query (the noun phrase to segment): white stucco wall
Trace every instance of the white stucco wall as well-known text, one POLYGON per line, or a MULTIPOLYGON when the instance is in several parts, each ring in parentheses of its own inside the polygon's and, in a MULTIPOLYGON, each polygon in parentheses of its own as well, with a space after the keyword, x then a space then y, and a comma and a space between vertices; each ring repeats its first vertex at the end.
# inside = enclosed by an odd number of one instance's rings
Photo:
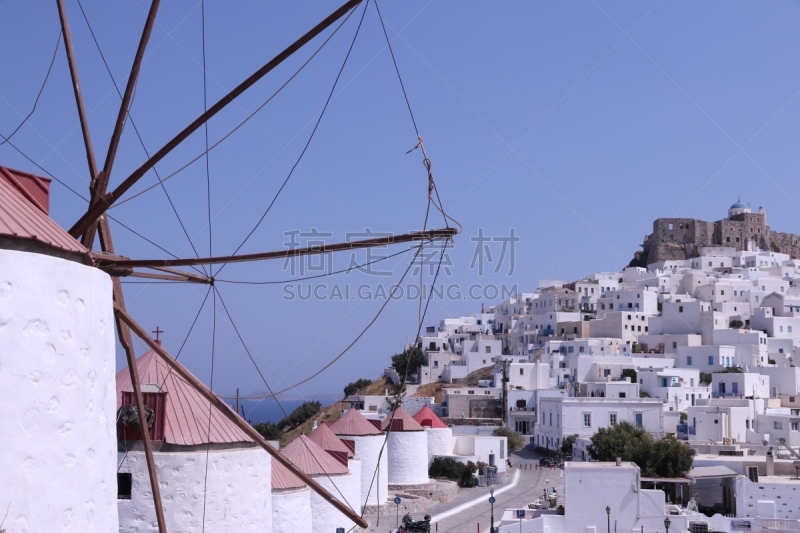
MULTIPOLYGON (((312 491, 311 497, 312 533, 328 533, 335 532, 337 528, 343 528, 348 531, 355 526, 353 522, 320 496, 312 491)), ((360 462, 355 461, 358 465, 354 468, 358 470, 355 476, 353 471, 345 475, 313 476, 314 480, 341 501, 343 496, 349 506, 360 513, 358 498, 359 500, 361 481, 360 462)))
POLYGON ((311 491, 307 487, 298 490, 272 491, 272 533, 312 533, 311 491))
POLYGON ((115 382, 114 328, 112 310, 112 290, 110 278, 102 271, 73 262, 39 254, 0 250, 0 400, 1 464, 0 483, 0 514, 6 515, 3 527, 10 532, 79 531, 109 532, 117 529, 116 483, 115 382))
POLYGON ((425 459, 428 453, 427 448, 427 433, 423 431, 394 431, 389 434, 388 441, 388 453, 389 485, 406 485, 426 483, 428 479, 428 464, 425 459))
MULTIPOLYGON (((204 502, 205 498, 205 531, 229 531, 261 533, 271 531, 272 512, 271 505, 271 458, 262 448, 235 448, 223 450, 209 450, 208 457, 207 495, 204 499, 204 482, 206 471, 206 450, 154 453, 167 529, 171 531, 186 533, 203 531, 204 502)), ((144 452, 119 453, 120 471, 133 473, 132 499, 119 501, 119 532, 157 531, 157 527, 152 495, 144 452)))
POLYGON ((435 456, 445 456, 453 454, 455 442, 450 428, 426 428, 425 431, 427 434, 428 466, 431 464, 435 456))
POLYGON ((369 436, 343 436, 342 439, 355 442, 354 458, 361 460, 361 482, 360 486, 361 504, 375 505, 384 503, 388 497, 389 470, 388 465, 388 450, 384 450, 382 456, 380 452, 385 439, 385 434, 369 436), (374 475, 377 468, 378 474, 374 475))

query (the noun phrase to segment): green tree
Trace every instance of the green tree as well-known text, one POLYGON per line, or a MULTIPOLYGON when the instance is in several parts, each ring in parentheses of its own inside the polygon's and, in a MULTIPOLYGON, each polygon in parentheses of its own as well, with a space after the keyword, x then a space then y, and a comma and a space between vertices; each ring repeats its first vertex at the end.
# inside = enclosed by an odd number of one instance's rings
POLYGON ((407 371, 409 375, 417 373, 420 367, 426 363, 426 360, 424 352, 416 346, 411 346, 399 354, 392 356, 392 366, 400 376, 405 376, 407 371))
POLYGON ((507 437, 508 454, 512 453, 522 448, 524 444, 524 440, 520 434, 506 427, 501 427, 494 430, 492 434, 494 436, 507 437))
POLYGON ((631 383, 637 383, 637 373, 635 369, 630 368, 628 369, 623 369, 621 373, 621 378, 630 377, 631 381, 631 383))
POLYGON ((561 451, 566 455, 571 456, 573 453, 573 447, 576 441, 577 435, 570 435, 565 437, 562 443, 561 447, 561 451))
POLYGON ((592 443, 588 449, 592 459, 599 461, 613 461, 618 457, 625 461, 633 462, 640 467, 642 475, 646 477, 678 477, 690 471, 695 451, 673 437, 669 436, 661 439, 655 439, 642 428, 636 427, 627 422, 622 422, 614 426, 601 429, 591 437, 592 443))
POLYGON ((260 433, 266 440, 279 440, 282 435, 282 431, 280 425, 269 422, 263 422, 258 424, 253 425, 254 429, 260 433))
POLYGON ((374 382, 368 379, 362 378, 350 383, 344 387, 344 396, 346 397, 355 394, 369 386, 374 382))
POLYGON ((303 423, 318 413, 321 408, 321 403, 315 400, 313 401, 307 401, 296 408, 286 417, 276 424, 281 428, 291 425, 295 426, 303 423))
POLYGON ((743 327, 744 326, 744 322, 740 320, 736 319, 730 321, 729 326, 730 328, 735 329, 739 329, 743 327))
POLYGON ((700 372, 700 383, 706 385, 710 385, 712 382, 712 374, 710 373, 700 372))

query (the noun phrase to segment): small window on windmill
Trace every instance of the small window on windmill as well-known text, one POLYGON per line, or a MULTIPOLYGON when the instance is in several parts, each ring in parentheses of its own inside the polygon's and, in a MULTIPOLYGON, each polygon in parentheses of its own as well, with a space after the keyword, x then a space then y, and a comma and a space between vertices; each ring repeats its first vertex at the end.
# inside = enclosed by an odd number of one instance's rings
POLYGON ((132 497, 132 473, 122 473, 118 472, 117 477, 118 499, 125 500, 130 500, 132 497))

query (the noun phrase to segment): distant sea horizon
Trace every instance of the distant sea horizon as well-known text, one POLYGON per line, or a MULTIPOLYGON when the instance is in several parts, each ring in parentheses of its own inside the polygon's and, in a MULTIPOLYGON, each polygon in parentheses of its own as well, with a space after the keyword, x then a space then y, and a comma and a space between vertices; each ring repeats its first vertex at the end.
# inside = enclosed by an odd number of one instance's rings
MULTIPOLYGON (((333 395, 321 395, 304 399, 295 398, 280 400, 280 407, 273 397, 261 400, 241 400, 240 404, 244 409, 244 416, 246 420, 252 424, 264 422, 269 422, 276 423, 282 419, 306 401, 320 401, 323 407, 334 403, 342 399, 341 396, 333 395)), ((234 402, 229 400, 228 402, 233 408, 234 402)))

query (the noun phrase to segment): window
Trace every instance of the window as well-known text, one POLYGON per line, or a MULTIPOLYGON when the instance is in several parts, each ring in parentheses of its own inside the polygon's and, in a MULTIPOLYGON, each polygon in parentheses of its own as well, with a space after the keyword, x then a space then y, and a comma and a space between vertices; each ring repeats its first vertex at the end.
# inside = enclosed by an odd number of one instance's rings
POLYGON ((118 499, 126 500, 130 500, 132 496, 132 473, 121 473, 117 472, 117 477, 118 499))
POLYGON ((552 426, 552 413, 553 412, 549 413, 549 425, 552 426))
POLYGON ((758 467, 756 466, 748 466, 747 469, 747 474, 751 482, 758 483, 758 467))
POLYGON ((591 427, 591 413, 583 413, 583 423, 584 427, 591 427))
POLYGON ((692 366, 692 356, 687 356, 687 366, 692 366))
POLYGON ((519 374, 522 375, 524 375, 524 369, 522 368, 519 369, 519 374))
POLYGON ((791 430, 794 431, 798 431, 800 424, 800 422, 791 422, 791 430))
POLYGON ((782 422, 776 421, 774 421, 773 424, 773 429, 779 430, 782 429, 782 422))
POLYGON ((438 360, 434 360, 434 367, 438 367, 439 366, 439 362, 438 360))
POLYGON ((516 407, 519 409, 525 409, 526 407, 526 403, 527 403, 525 399, 520 399, 516 401, 516 407))
POLYGON ((713 365, 714 363, 713 358, 714 360, 713 356, 708 356, 708 363, 709 365, 713 365))
POLYGON ((474 390, 470 390, 469 389, 468 394, 475 394, 475 391, 474 390))
POLYGON ((683 311, 683 306, 679 306, 679 312, 682 313, 683 311))
POLYGON ((619 394, 619 398, 626 398, 626 393, 624 392, 620 392, 619 394))
POLYGON ((615 426, 617 423, 617 413, 610 413, 609 416, 609 425, 611 426, 615 426))
POLYGON ((677 342, 675 341, 673 341, 672 345, 673 349, 676 349, 677 347, 677 342))

